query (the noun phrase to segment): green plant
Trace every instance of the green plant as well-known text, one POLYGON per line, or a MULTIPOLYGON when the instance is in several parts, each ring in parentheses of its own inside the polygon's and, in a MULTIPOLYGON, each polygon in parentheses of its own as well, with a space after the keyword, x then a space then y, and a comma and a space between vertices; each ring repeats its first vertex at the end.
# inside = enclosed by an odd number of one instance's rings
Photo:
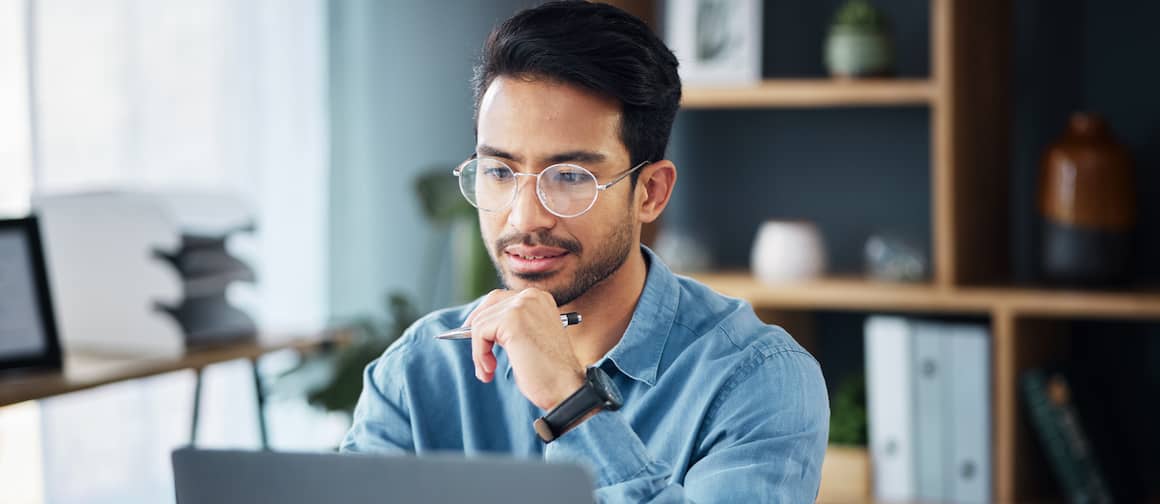
POLYGON ((870 31, 880 31, 886 29, 886 20, 883 14, 867 0, 848 0, 836 13, 831 27, 851 28, 870 31))
MULTIPOLYGON (((389 292, 385 299, 385 318, 379 315, 365 315, 337 325, 350 328, 353 335, 351 341, 305 357, 298 365, 282 374, 274 385, 275 391, 289 394, 305 392, 309 404, 331 411, 342 411, 352 415, 363 386, 363 371, 368 363, 379 357, 420 316, 415 304, 404 292, 389 292)), ((464 302, 484 294, 496 285, 494 269, 483 243, 476 220, 476 210, 460 195, 458 182, 447 167, 437 166, 424 171, 415 179, 415 188, 422 211, 439 234, 458 239, 453 251, 454 270, 458 276, 456 302, 464 302)), ((443 258, 439 253, 450 248, 434 242, 429 253, 424 255, 424 279, 435 279, 443 258)))
POLYGON ((412 302, 403 294, 395 292, 386 296, 387 319, 364 316, 348 324, 352 333, 352 340, 338 347, 306 357, 298 365, 282 374, 279 381, 279 389, 304 390, 309 404, 330 411, 341 411, 352 414, 362 389, 364 369, 368 363, 377 358, 419 317, 412 302))
POLYGON ((844 445, 863 446, 867 445, 866 386, 864 373, 858 372, 845 378, 835 391, 831 406, 830 435, 829 440, 831 444, 844 445))
MULTIPOLYGON (((450 170, 442 167, 433 167, 417 178, 415 186, 425 215, 432 224, 449 231, 458 239, 455 261, 459 282, 459 301, 467 301, 479 297, 496 286, 496 278, 493 266, 485 248, 477 223, 477 211, 460 195, 458 179, 449 175, 450 170)), ((434 276, 434 272, 429 269, 428 279, 434 276)))

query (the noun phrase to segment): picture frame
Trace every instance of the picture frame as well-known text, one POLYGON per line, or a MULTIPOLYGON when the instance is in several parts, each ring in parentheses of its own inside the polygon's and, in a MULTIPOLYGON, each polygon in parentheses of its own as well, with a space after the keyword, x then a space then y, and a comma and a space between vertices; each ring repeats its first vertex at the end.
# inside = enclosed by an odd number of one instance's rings
POLYGON ((762 24, 762 0, 670 0, 664 4, 664 30, 666 43, 678 58, 678 69, 684 85, 749 85, 761 82, 762 24))
POLYGON ((0 373, 32 369, 60 369, 62 365, 62 354, 51 295, 45 256, 38 221, 35 216, 17 219, 0 219, 0 294, 0 345, 0 373))

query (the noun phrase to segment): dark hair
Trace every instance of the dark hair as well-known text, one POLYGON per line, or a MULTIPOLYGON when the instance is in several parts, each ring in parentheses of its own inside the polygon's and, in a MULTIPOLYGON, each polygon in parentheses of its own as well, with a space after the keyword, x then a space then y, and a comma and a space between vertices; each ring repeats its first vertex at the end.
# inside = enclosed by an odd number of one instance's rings
MULTIPOLYGON (((617 100, 623 109, 619 136, 629 152, 632 166, 644 161, 657 161, 663 159, 681 96, 681 86, 675 56, 643 21, 613 6, 587 1, 555 1, 522 11, 495 28, 488 37, 473 77, 475 117, 477 121, 481 98, 488 87, 498 76, 524 76, 549 79, 577 86, 617 100)), ((640 172, 631 174, 634 186, 640 172)))

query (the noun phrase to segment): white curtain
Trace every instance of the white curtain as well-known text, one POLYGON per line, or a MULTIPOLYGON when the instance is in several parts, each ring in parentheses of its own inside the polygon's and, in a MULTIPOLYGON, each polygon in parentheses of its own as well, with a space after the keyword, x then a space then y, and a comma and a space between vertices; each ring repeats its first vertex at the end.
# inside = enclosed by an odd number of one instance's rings
POLYGON ((35 140, 33 190, 40 193, 106 188, 189 189, 235 193, 251 201, 257 212, 259 232, 255 241, 241 245, 260 277, 253 313, 267 330, 312 328, 322 324, 326 310, 327 134, 326 121, 326 8, 324 0, 34 0, 35 140))
POLYGON ((24 0, 0 0, 0 217, 22 215, 28 210, 31 184, 29 122, 26 31, 25 24, 27 18, 24 0))
MULTIPOLYGON (((235 243, 259 275, 259 285, 241 300, 267 332, 311 330, 323 326, 328 311, 327 270, 328 149, 326 0, 0 0, 0 215, 25 212, 32 195, 111 188, 216 191, 238 194, 252 203, 260 230, 253 238, 235 243)), ((186 439, 193 377, 185 372, 44 400, 38 408, 0 409, 0 427, 7 435, 19 429, 30 439, 41 439, 42 453, 25 454, 29 444, 0 446, 0 468, 5 461, 43 459, 43 469, 28 474, 43 481, 23 481, 21 487, 0 488, 0 502, 165 502, 173 500, 167 451, 186 439)), ((198 443, 213 446, 257 446, 252 387, 245 363, 232 363, 208 369, 198 443)), ((275 447, 324 447, 336 443, 344 425, 341 419, 325 416, 312 423, 303 405, 274 404, 270 427, 275 447), (291 420, 279 421, 277 411, 291 412, 291 420)))

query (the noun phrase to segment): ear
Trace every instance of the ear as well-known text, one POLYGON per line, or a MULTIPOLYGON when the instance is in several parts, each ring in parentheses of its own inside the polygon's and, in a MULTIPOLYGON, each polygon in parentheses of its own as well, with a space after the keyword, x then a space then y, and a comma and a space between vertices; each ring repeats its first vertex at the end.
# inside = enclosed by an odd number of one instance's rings
POLYGON ((650 223, 658 219, 670 200, 677 177, 675 164, 668 160, 661 160, 641 168, 641 174, 637 182, 635 200, 636 198, 639 221, 643 223, 650 223))

